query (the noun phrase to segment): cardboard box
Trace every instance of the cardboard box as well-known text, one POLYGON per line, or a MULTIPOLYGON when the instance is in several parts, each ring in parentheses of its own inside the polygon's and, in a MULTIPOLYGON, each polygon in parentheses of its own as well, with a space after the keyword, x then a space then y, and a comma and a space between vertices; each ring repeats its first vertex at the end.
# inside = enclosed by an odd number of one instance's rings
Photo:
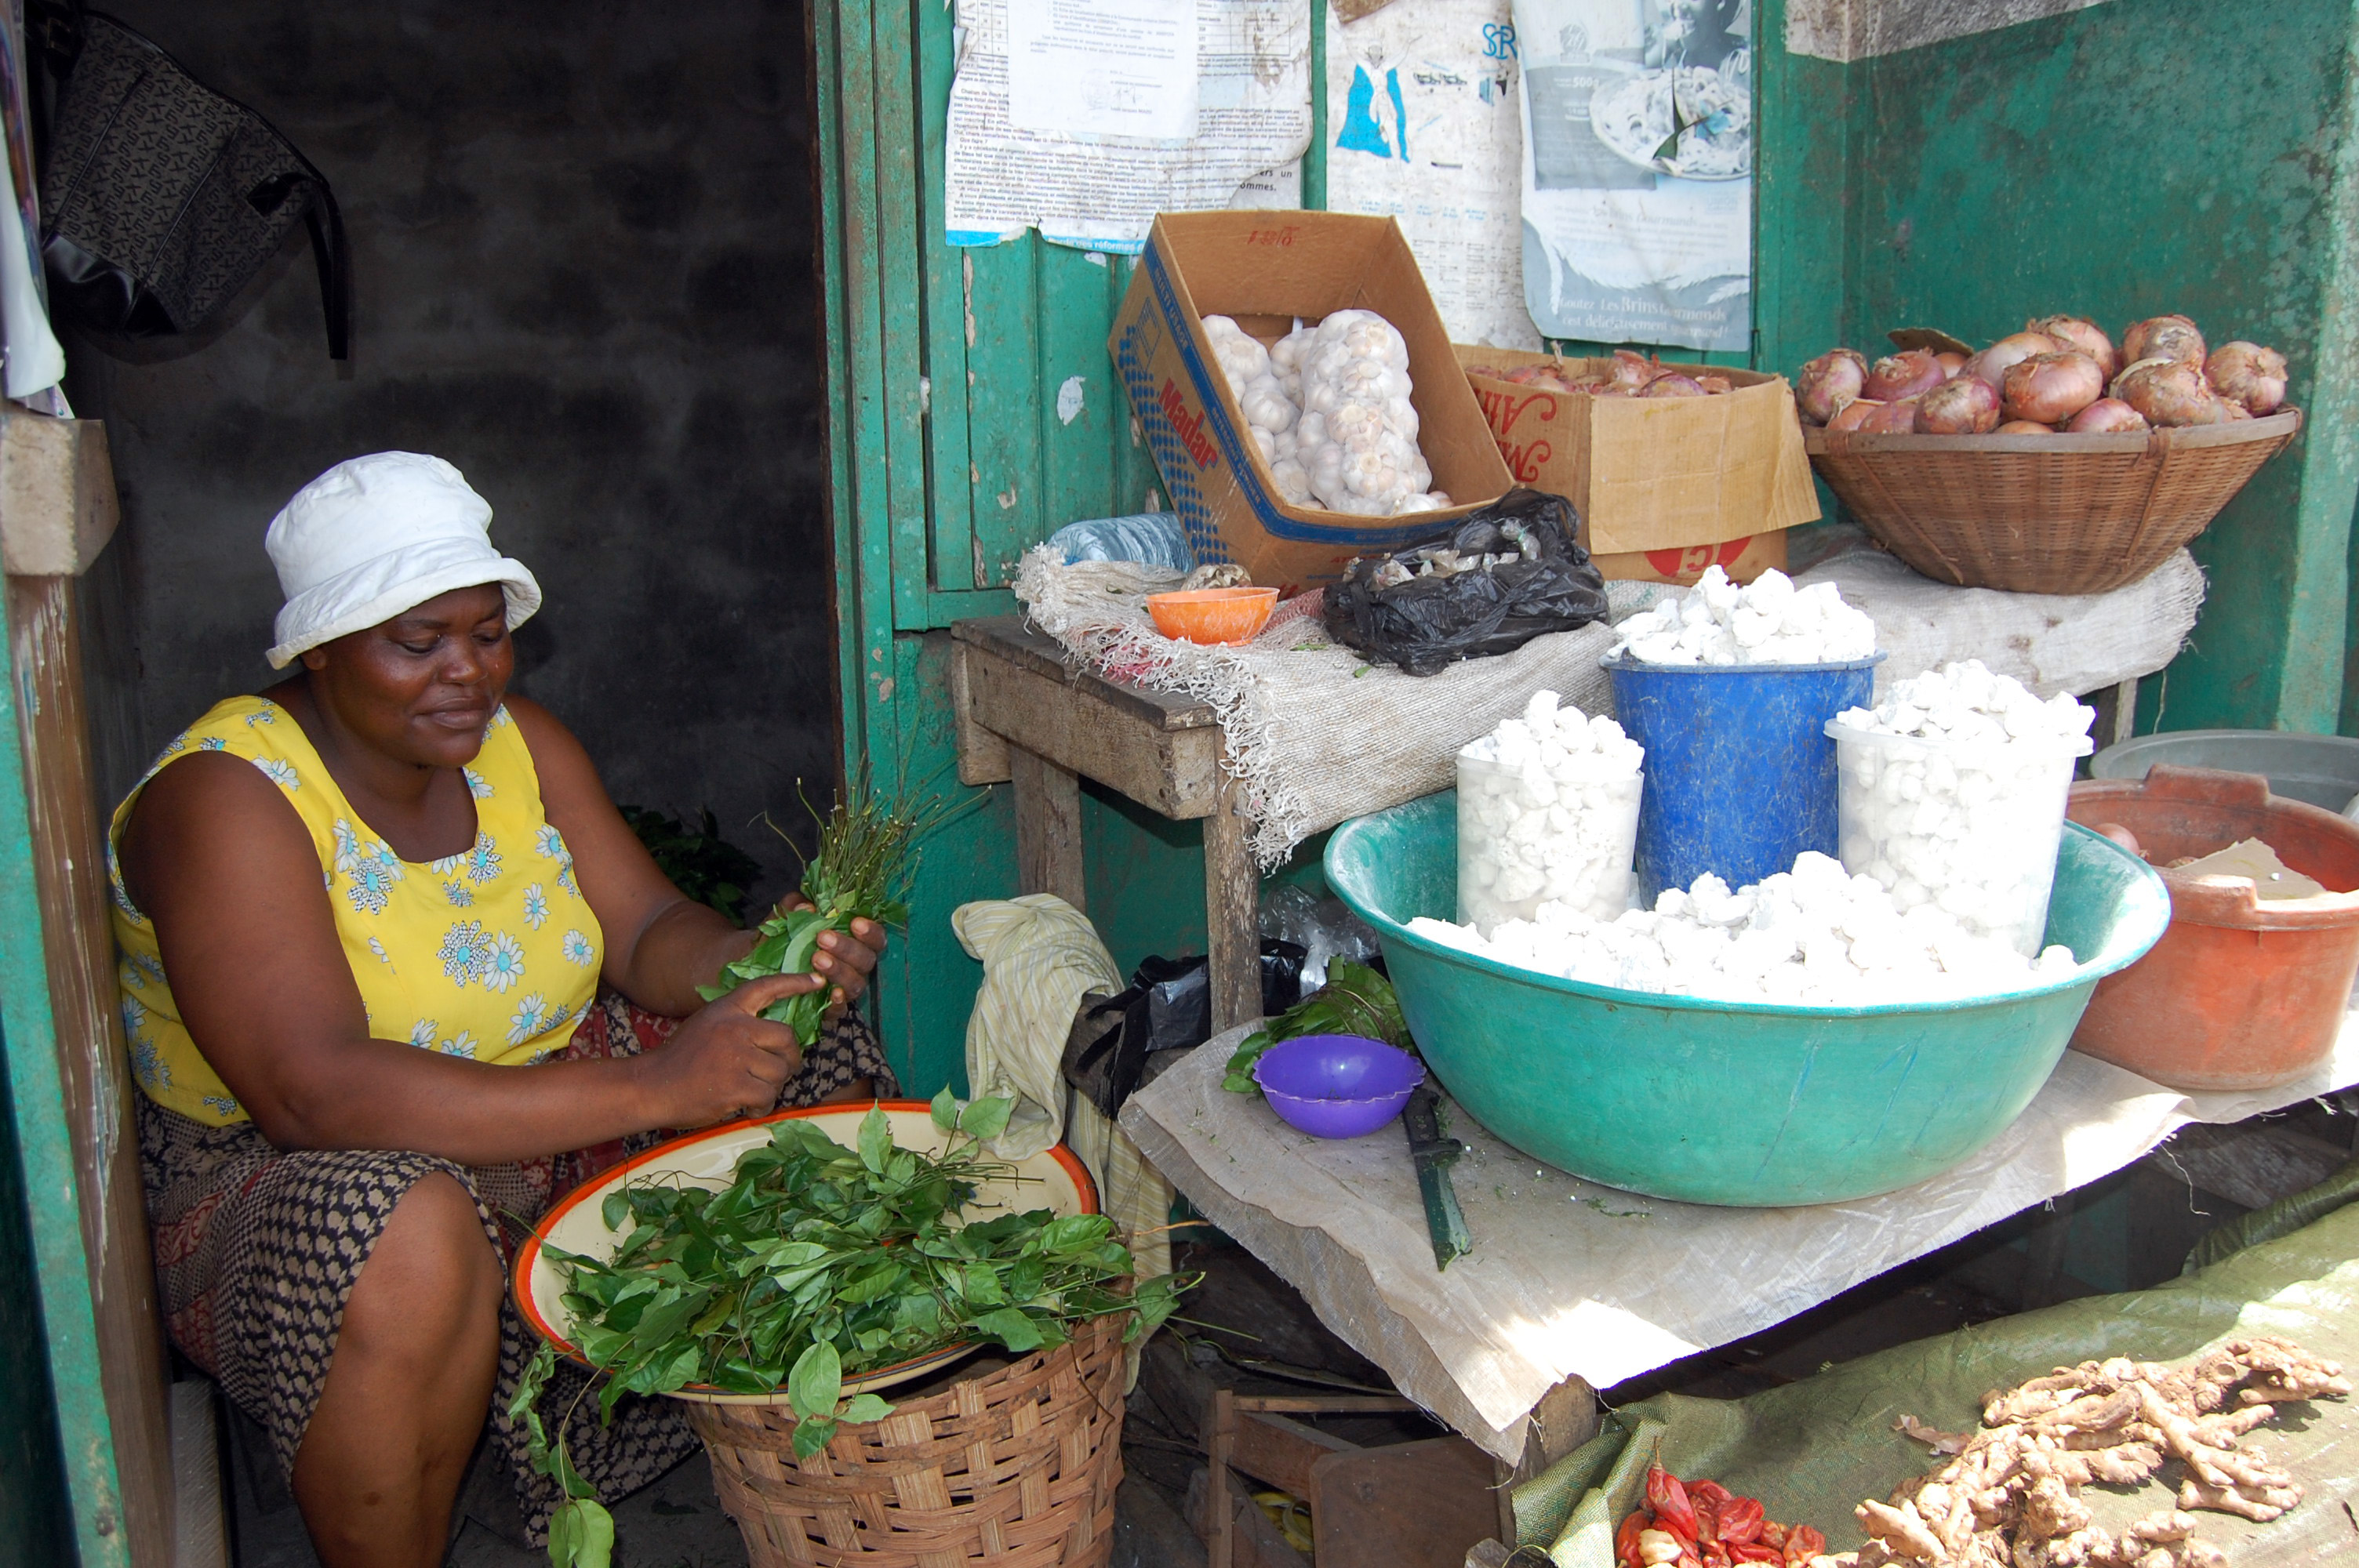
MULTIPOLYGON (((1470 373, 1469 381, 1515 481, 1568 497, 1582 519, 1582 541, 1608 578, 1688 582, 1715 559, 1742 581, 1784 561, 1783 531, 1821 516, 1790 387, 1781 376, 1722 367, 1666 365, 1693 374, 1724 375, 1735 390, 1705 397, 1650 399, 1560 393, 1470 373)), ((1462 365, 1509 368, 1560 362, 1575 377, 1611 362, 1461 345, 1454 350, 1462 365)))
POLYGON ((1241 563, 1262 586, 1310 587, 1336 580, 1353 557, 1386 553, 1433 538, 1459 518, 1513 487, 1506 468, 1406 241, 1393 219, 1324 212, 1255 211, 1158 215, 1114 325, 1108 347, 1177 513, 1200 561, 1241 563), (1247 431, 1201 323, 1204 314, 1226 315, 1267 345, 1295 326, 1352 307, 1377 312, 1401 332, 1409 351, 1413 403, 1419 416, 1419 446, 1451 508, 1388 519, 1354 516, 1284 502, 1247 431))
POLYGON ((1735 581, 1749 583, 1767 568, 1786 569, 1788 558, 1786 534, 1780 530, 1715 544, 1690 546, 1650 551, 1593 555, 1593 560, 1606 579, 1654 582, 1692 586, 1709 567, 1717 564, 1735 581))

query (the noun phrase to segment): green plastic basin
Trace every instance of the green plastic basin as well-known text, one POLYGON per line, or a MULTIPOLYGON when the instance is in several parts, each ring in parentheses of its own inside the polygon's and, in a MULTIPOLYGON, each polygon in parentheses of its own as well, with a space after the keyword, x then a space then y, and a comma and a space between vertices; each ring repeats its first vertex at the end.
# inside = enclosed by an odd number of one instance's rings
POLYGON ((2053 1071, 2098 979, 2136 960, 2161 936, 2170 918, 2168 892, 2152 869, 2106 838, 2066 824, 2046 939, 2070 946, 2082 965, 2071 977, 1975 1000, 1849 1007, 1728 1003, 1592 986, 1525 971, 1412 935, 1405 924, 1416 916, 1455 919, 1455 792, 1443 792, 1346 824, 1332 835, 1323 859, 1330 886, 1378 932, 1405 1015, 1431 1069, 1464 1109, 1515 1148, 1584 1178, 1657 1197, 1723 1206, 1777 1206, 1851 1200, 1915 1184, 1962 1161, 2007 1128, 2053 1071))

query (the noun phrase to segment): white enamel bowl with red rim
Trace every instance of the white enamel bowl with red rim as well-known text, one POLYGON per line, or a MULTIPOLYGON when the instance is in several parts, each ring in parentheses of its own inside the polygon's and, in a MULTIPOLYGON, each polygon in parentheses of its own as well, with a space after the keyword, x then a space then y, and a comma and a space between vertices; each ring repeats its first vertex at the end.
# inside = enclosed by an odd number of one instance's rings
MULTIPOLYGON (((771 1124, 789 1119, 810 1119, 846 1148, 855 1146, 858 1127, 871 1103, 791 1109, 712 1128, 669 1141, 601 1173, 556 1202, 518 1250, 512 1275, 513 1294, 525 1321, 565 1357, 588 1365, 569 1337, 572 1316, 563 1305, 564 1283, 557 1265, 544 1254, 544 1244, 598 1260, 611 1257, 621 1238, 603 1219, 603 1199, 626 1181, 667 1177, 717 1191, 728 1185, 738 1159, 749 1149, 768 1142, 771 1124)), ((1080 1158, 1059 1144, 1038 1154, 1006 1162, 1015 1173, 980 1182, 977 1197, 964 1212, 971 1221, 1002 1213, 1046 1208, 1060 1216, 1099 1212, 1095 1185, 1080 1158)), ((843 1379, 844 1395, 895 1386, 928 1375, 979 1349, 983 1341, 968 1341, 843 1379)), ((881 1101, 897 1146, 938 1156, 950 1141, 934 1125, 928 1103, 915 1100, 881 1101)), ((786 1393, 736 1394, 691 1384, 671 1397, 704 1403, 761 1405, 783 1402, 786 1393)))

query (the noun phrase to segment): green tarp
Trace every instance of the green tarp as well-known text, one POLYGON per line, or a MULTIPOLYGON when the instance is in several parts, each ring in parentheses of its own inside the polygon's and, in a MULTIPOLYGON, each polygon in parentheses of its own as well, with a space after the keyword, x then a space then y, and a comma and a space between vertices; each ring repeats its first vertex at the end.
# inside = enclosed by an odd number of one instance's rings
MULTIPOLYGON (((1930 1451, 1893 1431, 1903 1412, 1944 1431, 1973 1431, 1985 1392, 2093 1357, 2180 1362, 2240 1332, 2284 1336, 2317 1354, 2359 1368, 2359 1205, 2351 1203, 2277 1239, 2261 1242, 2152 1290, 2081 1300, 1893 1348, 1738 1401, 1662 1395, 1613 1411, 1601 1436, 1515 1492, 1520 1542, 1546 1547, 1560 1568, 1612 1568, 1612 1530, 1638 1503, 1644 1470, 1654 1455, 1682 1478, 1712 1476, 1739 1494, 1760 1498, 1772 1519, 1820 1527, 1836 1551, 1862 1544, 1853 1508, 1935 1467, 1930 1451)), ((2290 1405, 2246 1441, 2294 1472, 2308 1493, 2300 1507, 2268 1525, 2203 1512, 2201 1533, 2237 1564, 2359 1563, 2359 1398, 2290 1405)), ((2102 1524, 2114 1528, 2169 1500, 2158 1481, 2136 1489, 2092 1487, 2082 1494, 2102 1524)), ((2330 1181, 2345 1203, 2359 1188, 2357 1170, 2330 1181)), ((2301 1195, 2277 1219, 2309 1217, 2301 1195)), ((2264 1210, 2239 1235, 2265 1234, 2264 1210)))

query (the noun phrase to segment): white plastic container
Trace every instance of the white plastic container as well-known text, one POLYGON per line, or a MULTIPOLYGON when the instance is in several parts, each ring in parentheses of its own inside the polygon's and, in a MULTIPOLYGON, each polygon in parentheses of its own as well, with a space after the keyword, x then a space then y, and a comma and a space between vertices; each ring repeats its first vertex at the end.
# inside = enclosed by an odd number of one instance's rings
POLYGON ((1945 741, 1860 730, 1830 720, 1825 731, 1837 743, 1841 859, 1846 871, 1882 881, 1902 911, 1930 902, 1974 933, 2004 941, 2028 957, 2040 953, 2074 762, 2093 750, 2089 738, 2019 740, 2001 743, 1945 741))
POLYGON ((1542 902, 1560 901, 1596 919, 1610 920, 1629 908, 1641 790, 1640 773, 1571 779, 1552 775, 1537 762, 1516 766, 1461 753, 1458 759, 1458 917, 1486 937, 1505 921, 1533 918, 1542 902))

